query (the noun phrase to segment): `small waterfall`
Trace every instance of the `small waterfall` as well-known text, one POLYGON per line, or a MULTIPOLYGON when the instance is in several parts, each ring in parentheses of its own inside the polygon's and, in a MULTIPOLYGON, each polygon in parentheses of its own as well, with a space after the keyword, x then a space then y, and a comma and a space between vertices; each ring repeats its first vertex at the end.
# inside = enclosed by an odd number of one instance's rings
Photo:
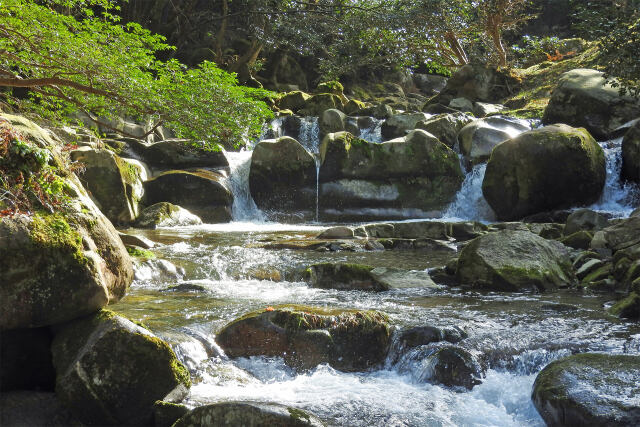
POLYGON ((604 150, 606 161, 606 180, 601 199, 589 208, 606 212, 619 216, 628 216, 634 209, 632 202, 633 198, 638 196, 639 190, 636 185, 622 182, 621 178, 622 160, 622 137, 599 143, 604 150))
POLYGON ((372 117, 372 120, 370 126, 360 129, 360 133, 359 136, 360 138, 373 143, 379 143, 383 142, 382 133, 381 134, 382 125, 385 120, 376 119, 372 117))
POLYGON ((311 154, 318 154, 320 150, 320 144, 319 133, 320 131, 318 117, 305 117, 301 120, 298 140, 311 154))
POLYGON ((239 152, 224 152, 230 166, 230 174, 228 178, 229 187, 234 197, 232 209, 232 217, 234 221, 249 222, 262 222, 266 221, 265 215, 256 205, 251 196, 249 186, 249 175, 252 151, 241 151, 239 152))
POLYGON ((494 221, 496 216, 482 194, 482 184, 487 166, 485 162, 484 164, 475 165, 471 171, 467 173, 461 188, 458 192, 455 199, 448 208, 444 214, 444 218, 451 219, 485 221, 494 221))

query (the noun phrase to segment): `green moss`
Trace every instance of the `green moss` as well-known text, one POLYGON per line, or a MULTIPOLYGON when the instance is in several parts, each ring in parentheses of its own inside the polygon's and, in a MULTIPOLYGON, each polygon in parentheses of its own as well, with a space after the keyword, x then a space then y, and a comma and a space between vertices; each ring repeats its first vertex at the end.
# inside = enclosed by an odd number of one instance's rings
POLYGON ((310 415, 306 413, 306 412, 296 408, 288 407, 287 409, 291 417, 292 418, 297 421, 301 421, 307 423, 310 421, 310 415))
POLYGON ((132 257, 137 258, 144 260, 151 259, 155 259, 156 257, 155 253, 149 250, 137 247, 127 247, 127 251, 132 257))
POLYGON ((613 305, 610 309, 611 313, 618 316, 622 318, 632 318, 636 319, 640 318, 640 294, 632 292, 629 296, 613 305))
POLYGON ((74 259, 82 263, 88 262, 83 251, 82 237, 76 229, 71 227, 62 213, 48 214, 50 213, 38 213, 33 216, 30 236, 35 245, 42 248, 69 253, 73 255, 74 259))
POLYGON ((343 93, 344 89, 343 85, 339 82, 334 80, 318 84, 317 89, 318 93, 329 93, 338 95, 343 93))

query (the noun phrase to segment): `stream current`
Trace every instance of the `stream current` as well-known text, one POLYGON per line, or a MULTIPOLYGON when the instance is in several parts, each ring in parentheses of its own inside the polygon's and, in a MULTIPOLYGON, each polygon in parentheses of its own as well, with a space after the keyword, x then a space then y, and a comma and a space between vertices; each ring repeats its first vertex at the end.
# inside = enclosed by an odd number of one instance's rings
MULTIPOLYGON (((329 226, 325 224, 288 225, 268 222, 252 201, 248 189, 250 152, 228 153, 231 167, 229 182, 235 197, 233 209, 234 223, 153 230, 128 230, 157 242, 157 259, 136 266, 136 277, 128 295, 112 308, 144 324, 170 344, 191 372, 193 384, 187 404, 193 406, 224 401, 277 402, 313 412, 330 425, 367 426, 497 426, 544 425, 530 398, 535 375, 549 362, 575 352, 640 353, 640 327, 611 317, 602 309, 611 299, 569 291, 547 294, 476 293, 454 288, 428 289, 397 289, 380 293, 313 289, 300 279, 300 272, 308 265, 319 262, 346 262, 421 271, 443 265, 456 254, 448 251, 318 252, 313 250, 267 249, 261 246, 268 241, 311 238, 329 226), (229 322, 251 311, 284 304, 379 310, 387 314, 396 329, 415 326, 460 327, 470 336, 458 344, 487 363, 486 376, 471 390, 458 390, 429 383, 430 371, 420 359, 402 356, 393 350, 381 369, 363 373, 343 373, 323 364, 307 372, 294 372, 279 358, 254 357, 229 360, 215 342, 215 334, 229 322), (178 290, 168 289, 175 284, 188 284, 178 290)), ((455 201, 443 214, 443 219, 493 221, 493 213, 480 194, 484 168, 481 164, 470 171, 455 201)), ((608 178, 603 196, 592 208, 618 216, 627 216, 631 209, 627 200, 630 190, 619 182, 620 155, 619 140, 602 143, 606 153, 608 178)), ((317 147, 317 141, 307 141, 307 150, 317 147)), ((376 129, 367 129, 364 135, 376 135, 376 129)))

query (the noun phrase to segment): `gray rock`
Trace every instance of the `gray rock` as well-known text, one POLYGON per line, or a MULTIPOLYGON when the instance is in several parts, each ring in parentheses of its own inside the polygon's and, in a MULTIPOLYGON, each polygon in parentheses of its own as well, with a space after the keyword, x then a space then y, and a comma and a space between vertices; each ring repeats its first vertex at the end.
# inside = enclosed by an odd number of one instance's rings
POLYGON ((465 113, 458 112, 456 113, 451 113, 439 114, 416 124, 416 129, 422 129, 433 135, 446 145, 453 148, 458 140, 458 134, 462 128, 473 121, 473 117, 465 113))
POLYGON ((479 102, 475 102, 473 105, 473 112, 476 117, 484 117, 492 115, 497 114, 506 109, 505 105, 479 102))
POLYGON ((424 113, 413 113, 409 114, 395 114, 390 117, 383 123, 381 131, 384 138, 388 139, 405 136, 410 131, 416 128, 416 124, 429 118, 429 116, 424 113))
POLYGON ((595 231, 603 229, 609 225, 608 219, 603 215, 589 209, 578 209, 570 214, 567 220, 563 231, 563 235, 568 236, 579 231, 585 230, 588 231, 595 231))
POLYGON ((344 131, 346 124, 346 114, 339 110, 335 109, 329 109, 324 111, 320 117, 319 122, 320 133, 324 135, 328 133, 344 131))
POLYGON ((228 167, 229 164, 222 150, 214 151, 204 149, 195 141, 173 139, 158 142, 147 147, 142 156, 146 163, 153 168, 160 169, 183 169, 200 167, 217 168, 228 167))
POLYGON ((343 226, 339 226, 337 227, 333 227, 328 229, 324 231, 319 235, 318 234, 317 239, 351 239, 355 238, 353 229, 349 227, 343 226))
POLYGON ((496 116, 486 118, 477 120, 468 124, 461 129, 458 135, 458 139, 461 153, 465 155, 471 164, 475 164, 482 163, 488 160, 494 148, 499 144, 513 138, 531 129, 530 125, 527 121, 508 117, 496 116))
POLYGON ((450 109, 451 108, 459 111, 468 112, 472 112, 474 111, 474 107, 473 102, 465 98, 461 97, 459 98, 455 98, 450 101, 448 105, 450 109))
POLYGON ((192 225, 198 225, 202 224, 202 220, 197 216, 179 206, 166 202, 160 202, 144 208, 141 212, 136 222, 136 227, 143 228, 149 228, 154 229, 158 227, 189 226, 192 225))
POLYGON ((151 249, 155 247, 155 243, 149 239, 143 236, 139 236, 118 232, 120 238, 125 246, 136 246, 145 249, 151 249))

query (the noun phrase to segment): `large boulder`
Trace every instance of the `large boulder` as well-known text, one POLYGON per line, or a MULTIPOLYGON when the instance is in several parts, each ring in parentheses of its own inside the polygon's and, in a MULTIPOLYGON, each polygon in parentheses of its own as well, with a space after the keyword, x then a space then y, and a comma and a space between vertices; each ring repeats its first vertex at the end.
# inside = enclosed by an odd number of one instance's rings
POLYGON ((322 112, 328 109, 334 109, 343 110, 343 101, 338 95, 327 93, 320 93, 312 96, 305 101, 305 105, 299 112, 300 115, 309 116, 320 116, 322 112))
POLYGON ((322 363, 327 363, 336 369, 344 371, 364 371, 380 365, 384 362, 389 348, 391 337, 387 317, 379 312, 338 310, 328 310, 317 308, 295 306, 273 308, 248 314, 224 327, 215 339, 229 357, 265 356, 270 357, 281 356, 289 366, 304 369, 312 368, 322 363))
POLYGON ((286 94, 280 98, 277 102, 278 107, 283 110, 287 109, 296 112, 301 109, 304 108, 307 100, 312 96, 302 91, 293 91, 286 94))
POLYGON ((468 159, 471 164, 475 164, 482 163, 488 160, 493 149, 499 144, 505 141, 513 138, 531 129, 531 125, 527 121, 510 117, 496 116, 475 120, 461 129, 458 136, 460 151, 468 159))
POLYGON ((477 101, 494 103, 499 102, 511 95, 517 88, 519 84, 518 79, 512 75, 509 70, 499 70, 494 67, 489 67, 482 65, 466 65, 461 68, 449 78, 445 87, 440 94, 428 102, 431 104, 438 103, 443 105, 447 105, 454 99, 462 97, 474 102, 477 101))
POLYGON ((145 183, 145 202, 149 205, 161 202, 168 202, 185 208, 198 216, 207 223, 222 223, 231 221, 231 209, 233 202, 233 196, 223 176, 213 172, 205 170, 181 171, 176 170, 163 173, 145 183))
POLYGON ((278 211, 293 212, 301 210, 312 212, 315 208, 316 180, 316 165, 314 157, 295 139, 287 137, 282 137, 275 140, 269 140, 261 141, 255 148, 252 155, 249 179, 249 183, 251 194, 258 207, 267 211, 278 211))
POLYGON ((381 131, 383 138, 390 139, 398 137, 403 137, 410 131, 416 128, 417 123, 428 119, 430 116, 424 113, 409 113, 407 114, 395 114, 390 117, 382 124, 381 131))
POLYGON ((456 276, 459 283, 486 290, 507 291, 548 291, 572 285, 575 281, 570 255, 566 247, 558 242, 546 239, 527 231, 517 231, 503 230, 478 237, 466 245, 461 252, 457 264, 456 276))
POLYGON ((544 124, 563 123, 578 127, 584 127, 597 138, 606 139, 619 127, 625 123, 640 116, 640 100, 629 96, 621 96, 618 88, 606 83, 604 73, 590 69, 575 69, 563 74, 552 94, 549 104, 545 110, 543 120, 544 124))
POLYGON ((433 135, 446 145, 452 148, 454 147, 458 140, 458 135, 461 129, 474 120, 472 116, 465 113, 460 112, 458 113, 449 113, 439 114, 419 122, 415 126, 415 128, 424 130, 433 135))
POLYGON ((368 142, 345 132, 327 135, 321 145, 322 164, 320 170, 320 202, 321 216, 332 215, 343 215, 352 211, 357 215, 369 215, 374 218, 379 214, 383 216, 426 215, 425 212, 439 211, 447 206, 454 198, 464 179, 456 153, 431 135, 421 130, 415 130, 404 138, 379 144, 368 142))
POLYGON ((640 121, 638 121, 625 135, 622 142, 622 178, 626 180, 640 183, 640 121))
POLYGON ((264 426, 299 427, 321 427, 325 424, 314 415, 302 410, 273 403, 239 402, 224 402, 195 408, 176 422, 172 427, 233 426, 260 427, 264 426))
POLYGON ((574 355, 551 363, 538 374, 534 384, 532 399, 540 415, 549 426, 629 426, 640 425, 640 406, 638 399, 640 392, 640 356, 632 355, 587 354, 574 355))
POLYGON ((202 220, 197 216, 179 206, 166 202, 159 202, 148 207, 142 210, 135 224, 138 228, 147 228, 154 229, 158 227, 184 226, 197 225, 202 224, 202 220))
POLYGON ((149 331, 109 311, 101 311, 96 314, 70 322, 60 326, 52 344, 53 363, 56 370, 56 395, 83 423, 105 425, 145 425, 152 421, 154 404, 157 400, 180 399, 186 396, 190 383, 189 373, 179 361, 169 346, 149 331))
POLYGON ((483 195, 500 220, 512 220, 536 213, 583 204, 589 204, 597 201, 603 190, 606 174, 605 157, 602 149, 585 129, 578 129, 565 125, 553 125, 523 133, 514 139, 503 142, 494 148, 488 163, 482 187, 483 195))
POLYGON ((345 130, 346 122, 347 115, 340 110, 334 109, 328 109, 322 113, 319 119, 319 130, 322 135, 329 133, 337 132, 345 130))
POLYGON ((156 169, 184 169, 200 167, 217 168, 228 167, 229 164, 222 150, 214 151, 203 148, 196 141, 172 139, 158 142, 147 147, 142 155, 146 163, 150 166, 156 169))
POLYGON ((71 159, 81 163, 85 170, 80 176, 81 181, 102 212, 111 222, 119 224, 127 224, 135 220, 139 213, 139 203, 144 193, 143 181, 146 176, 145 169, 134 163, 130 163, 107 150, 101 149, 93 149, 89 147, 81 147, 71 153, 71 159))

